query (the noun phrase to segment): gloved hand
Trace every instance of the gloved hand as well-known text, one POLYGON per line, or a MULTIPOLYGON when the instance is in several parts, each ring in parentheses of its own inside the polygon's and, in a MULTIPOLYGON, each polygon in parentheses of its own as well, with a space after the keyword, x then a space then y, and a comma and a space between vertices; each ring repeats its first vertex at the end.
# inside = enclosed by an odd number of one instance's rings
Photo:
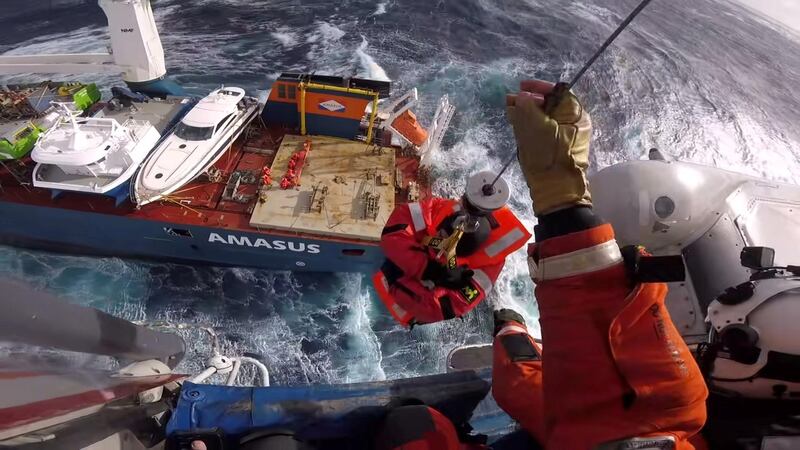
POLYGON ((535 214, 539 216, 575 205, 592 205, 585 173, 587 168, 591 133, 591 123, 590 116, 571 92, 567 93, 549 117, 542 109, 545 96, 553 89, 553 84, 542 81, 531 80, 521 82, 521 92, 516 95, 509 95, 507 99, 507 115, 513 128, 519 151, 519 161, 529 187, 535 214))
POLYGON ((450 289, 461 289, 469 285, 474 273, 473 271, 465 266, 461 266, 451 269, 435 261, 430 260, 423 274, 422 279, 429 280, 438 286, 450 289))
POLYGON ((493 311, 494 321, 494 331, 493 335, 495 335, 509 322, 515 322, 519 324, 524 326, 525 324, 524 318, 518 313, 516 311, 509 309, 502 309, 493 311))

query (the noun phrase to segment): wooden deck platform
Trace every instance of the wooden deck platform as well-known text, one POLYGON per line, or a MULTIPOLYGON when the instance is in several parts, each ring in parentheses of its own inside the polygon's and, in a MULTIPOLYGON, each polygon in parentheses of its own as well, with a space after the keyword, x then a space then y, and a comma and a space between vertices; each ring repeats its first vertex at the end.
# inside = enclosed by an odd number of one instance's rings
POLYGON ((286 135, 271 165, 274 182, 263 203, 257 203, 250 219, 250 226, 255 227, 376 241, 380 239, 382 229, 395 205, 395 150, 391 148, 380 148, 362 143, 331 137, 286 135), (311 150, 304 165, 299 187, 283 190, 278 186, 292 155, 301 149, 305 139, 312 139, 311 150))

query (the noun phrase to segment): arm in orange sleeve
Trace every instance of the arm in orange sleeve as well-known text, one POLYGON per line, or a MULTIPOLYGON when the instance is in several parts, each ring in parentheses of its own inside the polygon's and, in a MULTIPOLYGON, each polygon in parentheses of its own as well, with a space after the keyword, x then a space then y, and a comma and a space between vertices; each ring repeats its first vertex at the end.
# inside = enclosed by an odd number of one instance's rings
POLYGON ((628 277, 611 225, 605 224, 545 239, 532 246, 530 263, 536 287, 543 341, 547 349, 543 380, 547 433, 546 448, 551 449, 590 449, 601 444, 623 439, 665 437, 674 439, 678 450, 694 449, 688 440, 702 428, 706 417, 705 402, 707 391, 703 378, 689 350, 671 320, 664 304, 667 287, 664 283, 636 284, 628 277))
POLYGON ((404 275, 419 279, 422 275, 429 260, 429 252, 421 243, 422 239, 428 235, 427 227, 431 224, 432 216, 439 209, 451 200, 433 198, 422 202, 405 204, 395 208, 384 227, 380 243, 381 248, 388 259, 403 271, 404 275))
MULTIPOLYGON (((515 320, 509 320, 497 325, 498 314, 509 313, 509 310, 495 312, 496 330, 493 345, 492 386, 492 395, 499 407, 515 420, 539 443, 545 442, 545 423, 542 378, 542 355, 541 348, 529 334, 521 317, 515 320)), ((516 315, 515 311, 510 313, 516 315)))
POLYGON ((611 226, 602 222, 593 212, 587 174, 592 126, 588 112, 571 92, 558 92, 553 84, 536 80, 525 80, 520 85, 520 94, 507 97, 507 111, 517 142, 520 165, 529 187, 535 215, 540 219, 535 231, 537 243, 530 250, 529 266, 535 283, 544 349, 542 365, 546 439, 543 443, 547 450, 591 450, 599 448, 659 448, 694 449, 689 441, 702 427, 706 417, 705 402, 707 390, 699 368, 671 320, 664 304, 667 287, 664 283, 640 284, 629 278, 611 226))

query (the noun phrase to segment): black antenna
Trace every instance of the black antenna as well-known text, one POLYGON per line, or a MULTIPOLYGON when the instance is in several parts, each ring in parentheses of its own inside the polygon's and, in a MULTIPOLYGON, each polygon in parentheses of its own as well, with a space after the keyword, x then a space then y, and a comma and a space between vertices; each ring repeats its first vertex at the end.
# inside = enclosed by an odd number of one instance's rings
MULTIPOLYGON (((550 115, 561 102, 565 96, 585 74, 593 65, 597 60, 630 24, 650 3, 653 0, 643 0, 626 18, 584 65, 576 75, 568 82, 558 82, 550 93, 545 98, 544 110, 546 114, 550 115)), ((517 157, 519 148, 505 164, 493 182, 484 186, 483 191, 484 195, 490 195, 494 194, 494 185, 511 164, 517 157)))
POLYGON ((496 183, 512 163, 516 157, 517 153, 515 153, 513 157, 508 160, 492 182, 483 186, 482 191, 485 196, 491 196, 496 192, 494 187, 496 183))

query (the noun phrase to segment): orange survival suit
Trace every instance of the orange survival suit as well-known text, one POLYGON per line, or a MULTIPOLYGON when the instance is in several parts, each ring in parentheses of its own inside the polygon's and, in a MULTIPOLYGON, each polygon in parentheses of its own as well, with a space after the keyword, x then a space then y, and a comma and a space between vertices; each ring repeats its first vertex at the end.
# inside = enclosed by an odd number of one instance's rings
MULTIPOLYGON (((499 406, 517 420, 547 450, 695 449, 692 441, 705 423, 707 388, 695 360, 671 320, 664 303, 667 290, 665 283, 639 283, 626 250, 627 263, 615 240, 612 227, 594 215, 586 176, 592 120, 574 95, 568 92, 558 98, 549 82, 523 81, 520 94, 508 97, 507 110, 519 149, 519 158, 539 222, 535 228, 536 244, 529 246, 529 266, 539 310, 543 349, 528 334, 523 319, 510 309, 495 312, 495 340, 493 346, 493 394, 499 406), (546 100, 551 106, 546 113, 542 106, 546 100)), ((633 248, 634 263, 644 251, 633 248)))
POLYGON ((494 211, 481 213, 479 229, 475 232, 466 234, 458 244, 456 261, 436 261, 437 251, 424 243, 426 237, 443 238, 450 234, 453 222, 470 204, 450 199, 432 198, 421 202, 400 205, 391 214, 382 233, 381 247, 387 258, 381 270, 374 275, 373 282, 380 298, 394 318, 404 326, 437 322, 463 316, 478 305, 492 288, 502 270, 507 256, 522 247, 532 236, 511 211, 506 206, 494 211), (446 282, 442 280, 456 273, 455 281, 446 282))
POLYGON ((543 240, 530 247, 530 262, 537 285, 536 290, 544 350, 531 338, 521 318, 505 311, 498 312, 493 361, 493 395, 499 406, 512 416, 546 449, 595 449, 601 444, 635 438, 641 440, 661 438, 663 446, 629 448, 675 448, 680 450, 697 448, 689 441, 702 427, 705 421, 706 386, 692 355, 672 323, 664 303, 667 287, 662 283, 636 284, 631 280, 609 224, 600 225, 543 240))

